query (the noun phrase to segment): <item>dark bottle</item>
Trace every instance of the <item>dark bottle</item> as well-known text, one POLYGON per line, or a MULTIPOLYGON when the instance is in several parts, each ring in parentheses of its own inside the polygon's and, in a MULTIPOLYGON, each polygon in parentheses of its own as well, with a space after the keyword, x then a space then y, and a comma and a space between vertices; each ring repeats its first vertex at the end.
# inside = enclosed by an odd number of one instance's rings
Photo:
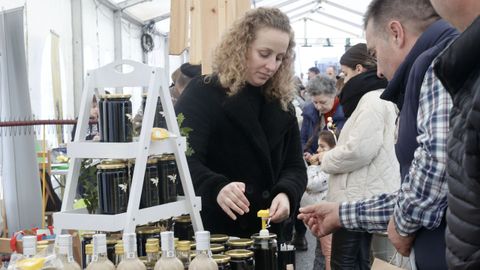
POLYGON ((129 188, 130 182, 127 170, 127 165, 123 162, 113 161, 108 164, 103 163, 97 166, 97 175, 98 197, 100 213, 105 214, 116 214, 125 212, 128 206, 129 188))
POLYGON ((276 234, 266 232, 266 234, 255 234, 251 236, 254 241, 254 248, 253 246, 255 265, 255 270, 277 270, 277 259, 278 261, 277 254, 277 247, 276 234))
POLYGON ((216 262, 218 266, 218 270, 229 270, 231 269, 230 262, 230 257, 226 255, 219 254, 216 254, 212 255, 213 260, 216 262))
POLYGON ((177 200, 177 189, 178 181, 180 181, 178 170, 175 159, 175 156, 172 154, 165 154, 160 157, 158 162, 160 178, 166 182, 166 195, 165 202, 173 202, 177 200))
POLYGON ((253 270, 255 269, 255 265, 253 257, 254 256, 254 252, 250 250, 242 249, 233 249, 228 251, 224 254, 231 258, 230 261, 230 268, 233 270, 253 270))
POLYGON ((193 239, 194 234, 190 216, 188 215, 182 215, 184 216, 179 216, 174 218, 173 231, 174 229, 174 235, 180 239, 178 240, 187 240, 192 241, 193 239))
POLYGON ((132 105, 130 99, 131 95, 117 94, 108 94, 100 96, 99 107, 101 141, 106 142, 132 142, 132 124, 131 120, 132 116, 132 105))
MULTIPOLYGON (((160 177, 158 172, 157 159, 153 157, 149 157, 147 161, 144 177, 144 181, 142 189, 142 193, 140 201, 140 208, 145 208, 155 206, 160 204, 160 177)), ((132 180, 135 167, 135 159, 130 160, 131 166, 130 175, 132 180)))
MULTIPOLYGON (((154 120, 153 127, 163 128, 167 129, 167 127, 166 122, 160 97, 158 97, 156 107, 155 115, 154 120)), ((148 94, 144 93, 142 95, 142 110, 144 114, 145 110, 147 95, 148 94)))

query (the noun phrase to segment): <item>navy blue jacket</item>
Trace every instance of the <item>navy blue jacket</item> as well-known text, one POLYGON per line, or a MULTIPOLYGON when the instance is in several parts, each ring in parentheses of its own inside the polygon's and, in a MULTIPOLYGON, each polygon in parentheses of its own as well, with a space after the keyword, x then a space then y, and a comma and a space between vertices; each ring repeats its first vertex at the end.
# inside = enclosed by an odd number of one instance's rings
POLYGON ((396 103, 400 110, 398 136, 396 147, 396 153, 400 166, 401 176, 403 180, 408 172, 414 157, 415 149, 419 146, 416 139, 418 135, 417 126, 417 119, 420 89, 426 72, 436 56, 459 34, 450 24, 443 20, 438 20, 426 29, 424 33, 419 38, 409 53, 396 72, 393 78, 389 83, 381 98, 396 103))

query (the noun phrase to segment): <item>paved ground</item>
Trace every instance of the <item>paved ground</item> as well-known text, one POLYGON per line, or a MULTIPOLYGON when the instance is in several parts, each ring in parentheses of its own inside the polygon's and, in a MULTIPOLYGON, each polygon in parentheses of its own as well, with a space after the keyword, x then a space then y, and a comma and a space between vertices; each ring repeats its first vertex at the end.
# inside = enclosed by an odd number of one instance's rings
POLYGON ((295 270, 312 270, 313 268, 314 255, 316 246, 316 238, 311 234, 309 230, 307 230, 306 237, 308 244, 308 250, 306 251, 297 251, 296 254, 296 266, 295 270))

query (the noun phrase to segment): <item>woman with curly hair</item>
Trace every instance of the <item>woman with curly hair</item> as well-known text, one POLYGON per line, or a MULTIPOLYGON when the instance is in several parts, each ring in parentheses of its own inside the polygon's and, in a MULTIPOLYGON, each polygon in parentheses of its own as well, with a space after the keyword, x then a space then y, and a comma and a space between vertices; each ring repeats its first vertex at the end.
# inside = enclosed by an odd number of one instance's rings
POLYGON ((294 96, 293 71, 294 37, 288 17, 277 8, 258 8, 248 12, 233 24, 229 31, 223 36, 215 51, 212 74, 198 77, 192 80, 176 104, 176 112, 184 114, 185 118, 184 125, 193 129, 189 137, 189 142, 194 151, 193 155, 188 158, 189 167, 196 194, 202 197, 202 218, 205 229, 218 233, 246 237, 259 231, 260 223, 255 213, 261 209, 270 209, 270 213, 273 231, 279 233, 282 222, 293 217, 306 186, 306 170, 302 157, 302 151, 294 108, 290 103, 294 96))

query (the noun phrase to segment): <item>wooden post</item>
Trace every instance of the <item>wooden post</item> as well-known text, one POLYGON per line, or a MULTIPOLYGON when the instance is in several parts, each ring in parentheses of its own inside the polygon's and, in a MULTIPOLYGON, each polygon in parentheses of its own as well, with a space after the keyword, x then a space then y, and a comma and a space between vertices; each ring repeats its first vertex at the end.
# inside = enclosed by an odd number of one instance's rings
POLYGON ((223 23, 219 18, 218 7, 218 0, 202 0, 201 11, 201 15, 202 23, 201 21, 202 44, 201 56, 202 58, 202 74, 212 73, 212 67, 213 51, 219 40, 219 25, 223 23))
MULTIPOLYGON (((202 74, 212 73, 212 64, 214 49, 218 43, 223 33, 228 30, 232 23, 250 9, 250 0, 180 0, 180 2, 189 1, 186 5, 190 16, 190 48, 189 53, 190 57, 189 62, 192 64, 202 64, 202 74)), ((182 20, 188 23, 188 16, 175 18, 177 13, 174 9, 178 8, 177 0, 172 0, 172 13, 171 24, 179 24, 178 20, 182 20)), ((183 35, 188 36, 188 34, 182 33, 171 28, 171 37, 170 53, 173 54, 173 49, 176 45, 178 41, 176 35, 183 35)), ((177 49, 175 53, 180 52, 177 49)))
POLYGON ((191 35, 190 42, 190 57, 189 62, 192 64, 200 64, 202 57, 201 58, 202 45, 201 22, 202 24, 201 15, 201 0, 190 0, 190 31, 191 35))
POLYGON ((172 55, 179 55, 186 49, 187 45, 188 36, 189 30, 188 26, 189 18, 189 9, 188 0, 171 0, 171 6, 170 29, 170 33, 174 33, 169 36, 169 53, 172 55))

